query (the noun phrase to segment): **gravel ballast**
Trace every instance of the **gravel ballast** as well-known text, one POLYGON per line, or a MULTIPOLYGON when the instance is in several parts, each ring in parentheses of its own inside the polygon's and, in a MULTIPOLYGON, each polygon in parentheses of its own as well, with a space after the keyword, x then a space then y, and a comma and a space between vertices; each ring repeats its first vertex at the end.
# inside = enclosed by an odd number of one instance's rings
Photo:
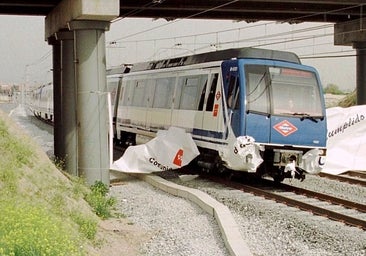
MULTIPOLYGON (((233 214, 241 230, 242 235, 254 255, 333 255, 347 255, 351 256, 360 255, 366 255, 366 232, 361 229, 347 226, 339 222, 331 221, 324 217, 316 216, 301 210, 263 199, 241 191, 229 189, 217 184, 200 180, 196 180, 188 182, 180 182, 178 178, 175 182, 204 191, 229 208, 233 214)), ((349 193, 348 198, 352 197, 363 200, 366 195, 366 188, 361 188, 358 186, 350 186, 351 190, 348 184, 338 183, 314 176, 296 185, 307 187, 309 189, 317 190, 317 189, 330 191, 334 194, 341 193, 335 191, 346 191, 349 193)))
MULTIPOLYGON (((351 256, 366 255, 366 232, 360 229, 352 227, 295 209, 216 184, 198 179, 184 182, 172 175, 171 181, 186 186, 202 190, 220 202, 226 205, 231 211, 239 227, 243 238, 246 242, 254 255, 279 255, 283 256, 304 255, 351 256)), ((133 225, 139 225, 148 231, 150 238, 141 248, 141 255, 229 255, 221 238, 220 231, 214 218, 189 201, 173 196, 161 191, 142 181, 130 177, 116 185, 112 186, 110 193, 117 199, 117 211, 127 216, 133 225)), ((309 176, 301 183, 294 180, 293 185, 298 185, 306 188, 356 201, 365 204, 366 200, 366 188, 341 183, 314 176, 309 176)), ((38 128, 25 116, 20 107, 17 111, 12 112, 13 119, 33 136, 46 152, 50 152, 53 144, 53 137, 44 130, 38 128)))
POLYGON ((192 203, 161 191, 144 182, 131 177, 124 185, 112 186, 111 191, 111 195, 117 198, 117 203, 118 211, 124 214, 134 223, 149 231, 151 235, 151 240, 143 246, 142 251, 143 255, 203 255, 222 256, 229 255, 222 240, 218 226, 214 218, 192 203))

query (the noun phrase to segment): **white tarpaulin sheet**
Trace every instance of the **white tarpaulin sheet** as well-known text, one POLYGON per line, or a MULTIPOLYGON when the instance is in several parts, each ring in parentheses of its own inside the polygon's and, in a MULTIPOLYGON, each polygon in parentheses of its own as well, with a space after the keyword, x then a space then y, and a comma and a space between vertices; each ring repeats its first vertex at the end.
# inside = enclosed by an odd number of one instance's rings
POLYGON ((328 131, 327 136, 327 153, 326 162, 322 172, 338 175, 349 170, 366 170, 366 105, 361 105, 348 108, 335 107, 327 109, 327 127, 328 131))
POLYGON ((255 172, 257 168, 263 161, 260 155, 259 150, 259 146, 255 144, 254 138, 247 136, 240 136, 236 138, 233 136, 229 135, 229 139, 228 146, 221 148, 220 155, 225 163, 225 166, 233 170, 242 171, 255 172))
POLYGON ((124 172, 135 173, 147 173, 163 171, 180 168, 186 165, 200 154, 190 134, 186 133, 185 130, 171 126, 168 131, 159 131, 156 137, 145 144, 135 146, 131 146, 127 148, 123 156, 112 164, 111 169, 124 172))

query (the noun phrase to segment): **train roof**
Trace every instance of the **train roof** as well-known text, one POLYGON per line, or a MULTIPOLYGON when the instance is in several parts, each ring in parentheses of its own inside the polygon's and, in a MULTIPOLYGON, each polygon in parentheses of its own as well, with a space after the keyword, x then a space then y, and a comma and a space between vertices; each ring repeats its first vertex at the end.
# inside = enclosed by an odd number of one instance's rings
POLYGON ((172 67, 183 66, 208 62, 219 61, 234 59, 248 58, 255 59, 264 59, 277 60, 296 63, 301 64, 299 57, 295 53, 283 51, 263 49, 257 48, 245 47, 247 48, 237 48, 211 52, 204 53, 193 55, 161 60, 139 63, 133 65, 130 71, 138 71, 160 69, 172 67))

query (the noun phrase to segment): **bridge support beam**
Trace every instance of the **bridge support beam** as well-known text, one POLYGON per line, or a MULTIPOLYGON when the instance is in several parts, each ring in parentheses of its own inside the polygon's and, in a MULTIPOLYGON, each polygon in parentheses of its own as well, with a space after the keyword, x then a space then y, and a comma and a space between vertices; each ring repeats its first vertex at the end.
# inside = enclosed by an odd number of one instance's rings
POLYGON ((356 104, 359 105, 366 104, 366 20, 363 19, 347 22, 335 24, 334 29, 334 45, 344 45, 351 46, 355 49, 357 54, 356 61, 356 83, 357 97, 356 104))
POLYGON ((360 42, 354 43, 353 46, 356 50, 357 55, 356 58, 356 68, 357 76, 356 81, 357 87, 357 96, 356 101, 358 106, 359 105, 366 104, 366 41, 361 43, 360 42))
POLYGON ((119 16, 119 0, 109 0, 101 5, 99 0, 62 0, 46 18, 45 23, 45 39, 54 38, 58 39, 53 44, 54 53, 53 57, 55 90, 54 99, 54 108, 58 110, 58 120, 55 126, 55 151, 60 158, 64 157, 66 169, 72 174, 84 177, 89 184, 99 181, 109 185, 108 117, 107 100, 106 69, 105 38, 105 31, 109 29, 110 21, 119 16))
POLYGON ((61 108, 60 114, 61 122, 58 127, 55 125, 53 130, 60 129, 63 130, 57 135, 62 137, 58 140, 59 146, 55 142, 55 147, 60 148, 60 160, 64 162, 64 167, 66 171, 73 175, 78 176, 79 173, 78 168, 77 131, 76 110, 76 95, 74 57, 74 36, 72 31, 60 31, 55 34, 56 38, 59 42, 61 49, 60 55, 61 69, 60 75, 61 79, 61 88, 54 97, 54 98, 58 100, 61 108))

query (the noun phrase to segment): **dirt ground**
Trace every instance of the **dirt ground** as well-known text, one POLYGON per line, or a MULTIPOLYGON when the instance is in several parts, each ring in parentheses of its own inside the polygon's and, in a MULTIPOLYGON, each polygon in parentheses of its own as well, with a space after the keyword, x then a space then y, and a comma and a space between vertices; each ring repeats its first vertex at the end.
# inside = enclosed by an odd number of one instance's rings
POLYGON ((91 255, 97 255, 120 256, 129 256, 142 255, 138 252, 141 245, 149 240, 150 236, 148 233, 134 225, 129 222, 128 219, 122 218, 111 218, 113 219, 104 220, 100 222, 100 226, 97 238, 97 244, 92 248, 87 248, 91 255))
MULTIPOLYGON (((121 217, 119 218, 112 218, 105 220, 101 220, 99 226, 99 230, 97 238, 98 243, 94 248, 94 255, 107 256, 136 256, 141 255, 139 248, 145 243, 149 241, 152 235, 135 224, 131 222, 128 218, 121 217)), ((111 171, 111 186, 118 186, 123 185, 125 180, 131 178, 122 173, 111 171)))

